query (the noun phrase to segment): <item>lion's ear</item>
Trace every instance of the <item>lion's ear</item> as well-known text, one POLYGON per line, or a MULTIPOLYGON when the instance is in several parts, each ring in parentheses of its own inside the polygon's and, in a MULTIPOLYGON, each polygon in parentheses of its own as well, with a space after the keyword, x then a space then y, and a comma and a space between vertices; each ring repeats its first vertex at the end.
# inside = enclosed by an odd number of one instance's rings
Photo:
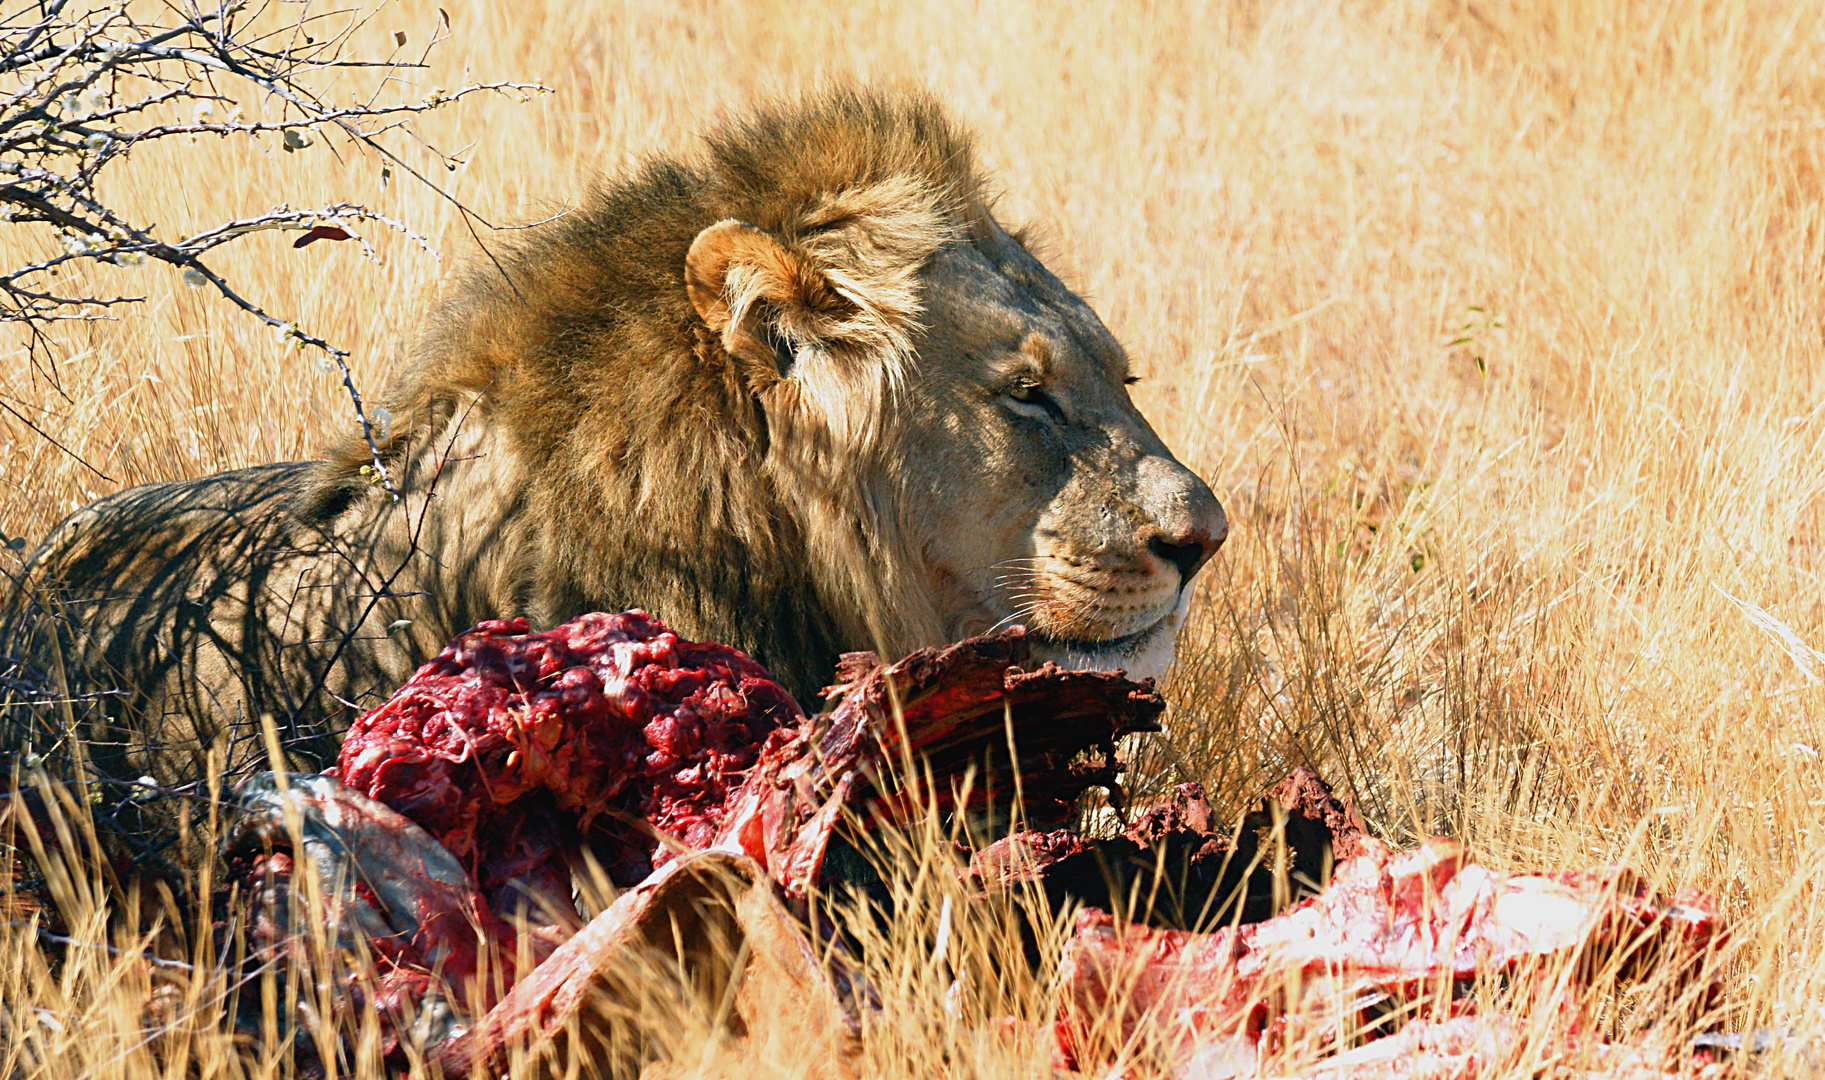
POLYGON ((728 353, 748 365, 751 381, 760 372, 783 377, 798 347, 818 340, 832 319, 840 319, 855 308, 833 288, 827 276, 802 254, 792 251, 771 234, 741 221, 729 218, 703 230, 692 243, 685 260, 685 289, 702 320, 721 335, 728 353))

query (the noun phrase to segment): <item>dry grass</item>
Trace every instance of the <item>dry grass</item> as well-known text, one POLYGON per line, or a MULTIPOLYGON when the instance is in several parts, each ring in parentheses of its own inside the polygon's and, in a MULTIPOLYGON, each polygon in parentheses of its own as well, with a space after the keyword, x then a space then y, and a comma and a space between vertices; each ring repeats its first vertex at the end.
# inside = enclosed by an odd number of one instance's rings
MULTIPOLYGON (((1197 777, 1232 808, 1290 764, 1306 762, 1358 793, 1373 826, 1395 839, 1450 832, 1500 868, 1628 860, 1663 885, 1697 885, 1721 897, 1739 928, 1727 1023, 1825 1033, 1825 763, 1825 367, 1825 210, 1825 7, 1760 1, 1343 2, 1071 5, 630 3, 462 6, 436 82, 538 76, 559 92, 535 104, 481 103, 442 120, 476 147, 452 187, 499 221, 528 220, 576 195, 594 170, 613 169, 755 93, 848 74, 929 84, 978 130, 1012 218, 1041 222, 1063 267, 1139 359, 1141 406, 1231 510, 1234 537, 1203 585, 1199 617, 1170 690, 1176 717, 1156 775, 1197 777)), ((122 485, 306 455, 351 420, 336 383, 224 308, 149 268, 147 310, 70 334, 56 387, 12 354, 0 392, 111 481, 0 418, 0 530, 34 539, 68 509, 122 485)), ((396 244, 378 269, 341 244, 296 251, 277 236, 253 242, 229 269, 258 281, 273 307, 354 348, 363 380, 381 381, 440 266, 396 244)), ((138 162, 130 200, 168 227, 270 203, 352 193, 428 225, 453 260, 469 243, 452 215, 410 184, 379 191, 377 162, 235 155, 200 144, 184 155, 138 162)), ((39 968, 0 978, 0 998, 30 1000, 61 1018, 39 1035, 52 1075, 154 1075, 127 1003, 143 974, 94 955, 53 978, 39 968)), ((908 919, 885 957, 897 1010, 870 1038, 879 1072, 1004 1075, 1044 1071, 946 1017, 926 923, 908 919)), ((237 1075, 240 1067, 206 1038, 191 1048, 203 1074, 237 1075)), ((374 26, 421 34, 435 10, 422 2, 374 26)), ((49 241, 0 232, 5 258, 49 241)))

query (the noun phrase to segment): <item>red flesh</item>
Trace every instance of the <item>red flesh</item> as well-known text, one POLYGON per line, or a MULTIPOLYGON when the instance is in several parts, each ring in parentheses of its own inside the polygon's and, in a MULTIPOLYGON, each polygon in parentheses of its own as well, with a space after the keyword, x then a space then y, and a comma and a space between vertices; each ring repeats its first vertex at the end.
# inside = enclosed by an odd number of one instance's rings
POLYGON ((381 1033, 384 1053, 394 1054, 407 1017, 424 1013, 429 994, 455 1006, 488 989, 474 984, 483 971, 482 941, 507 943, 502 963, 512 963, 511 929, 496 918, 461 866, 422 830, 389 807, 351 792, 330 777, 294 776, 283 786, 256 777, 236 790, 242 811, 229 840, 245 895, 253 952, 277 966, 308 957, 312 937, 340 950, 364 946, 374 962, 372 970, 350 970, 344 992, 352 999, 370 1001, 386 1022, 381 1033), (321 908, 291 888, 302 864, 313 870, 320 886, 321 908))
POLYGON ((345 737, 336 771, 343 783, 413 819, 462 861, 490 897, 514 878, 567 894, 567 851, 594 829, 616 884, 631 885, 672 857, 661 836, 693 849, 706 848, 717 833, 726 804, 770 731, 803 720, 794 700, 750 657, 721 645, 687 642, 642 612, 585 615, 545 633, 530 633, 524 619, 490 621, 462 634, 381 706, 359 718, 345 737))
MULTIPOLYGON (((905 792, 891 779, 904 763, 925 760, 942 780, 975 765, 983 778, 971 801, 1024 789, 1031 815, 1050 822, 1066 815, 1086 786, 1116 784, 1113 740, 1128 731, 1149 730, 1163 705, 1148 687, 1110 673, 1018 670, 1029 654, 1022 630, 917 652, 890 667, 866 652, 845 656, 829 712, 810 720, 756 662, 725 646, 687 642, 642 612, 585 615, 545 633, 531 633, 524 619, 487 622, 459 636, 387 701, 352 725, 332 774, 348 790, 319 798, 308 810, 317 820, 345 822, 353 864, 323 879, 348 881, 350 911, 378 912, 383 905, 363 892, 362 876, 397 881, 408 897, 437 909, 417 911, 412 935, 427 948, 446 937, 474 943, 476 929, 510 956, 512 936, 496 913, 521 891, 536 894, 565 914, 571 857, 586 844, 622 886, 637 884, 682 851, 719 847, 753 856, 792 897, 812 889, 826 845, 846 810, 889 819, 931 805, 952 810, 955 791, 905 792), (414 823, 455 858, 481 893, 451 900, 418 869, 411 853, 377 835, 402 829, 362 828, 363 798, 414 823), (1018 735, 1017 765, 1007 752, 1011 727, 1018 735)), ((378 938, 371 944, 390 967, 385 983, 407 996, 429 984, 429 956, 378 938)), ((440 954, 445 978, 460 988, 480 967, 478 956, 440 954)), ((533 941, 535 959, 548 954, 550 942, 533 941)))
POLYGON ((976 772, 968 802, 976 806, 1020 792, 1028 819, 1050 824, 1068 816, 1087 787, 1102 786, 1120 798, 1113 740, 1130 732, 1154 730, 1163 705, 1148 683, 1134 683, 1113 672, 1066 671, 1049 663, 1030 673, 1017 668, 1029 655, 1024 630, 1016 628, 999 635, 969 639, 941 649, 922 649, 889 666, 870 653, 846 653, 838 670, 839 684, 825 691, 836 703, 826 714, 770 737, 751 776, 730 805, 718 846, 743 852, 767 867, 791 896, 802 896, 812 887, 828 841, 845 808, 865 818, 905 820, 929 806, 943 813, 957 808, 959 792, 950 785, 971 768, 976 772), (919 777, 927 767, 937 782, 932 790, 896 782, 899 776, 919 777))
MULTIPOLYGON (((1240 1039, 1262 1048, 1278 1025, 1309 1022, 1301 1002, 1335 1014, 1338 1004, 1387 995, 1421 996, 1482 974, 1525 971, 1550 957, 1575 957, 1571 980, 1610 957, 1628 957, 1716 991, 1702 962, 1725 938, 1721 919, 1707 898, 1689 893, 1664 903, 1625 871, 1613 868, 1546 875, 1499 875, 1466 861, 1459 846, 1440 839, 1396 856, 1377 841, 1363 840, 1360 855, 1341 865, 1329 889, 1270 920, 1199 934, 1118 923, 1102 912, 1086 910, 1064 952, 1060 970, 1068 1052, 1083 1066, 1106 1063, 1144 1037, 1177 1064, 1240 1039)), ((1560 1020, 1567 1046, 1581 1035, 1576 1013, 1567 1010, 1560 1020)), ((1432 1075, 1423 1069, 1386 1075, 1432 1075)))
MULTIPOLYGON (((463 635, 349 732, 337 770, 346 784, 410 817, 455 855, 490 897, 514 881, 559 891, 576 846, 588 842, 626 885, 673 859, 661 836, 687 849, 725 848, 752 856, 790 896, 812 890, 825 848, 846 809, 885 819, 956 805, 955 777, 976 768, 971 803, 1021 790, 1030 821, 1062 822, 1085 787, 1106 786, 1119 803, 1114 739, 1153 727, 1162 705, 1150 690, 1111 673, 1019 670, 1028 653, 1020 631, 918 652, 889 667, 869 653, 845 656, 827 713, 808 719, 752 659, 719 645, 688 643, 642 613, 585 616, 540 635, 520 620, 488 622, 463 635), (892 777, 908 762, 927 762, 939 790, 903 789, 892 777)), ((1724 935, 1715 911, 1700 897, 1663 904, 1618 870, 1503 877, 1466 863, 1457 848, 1439 841, 1399 856, 1361 837, 1361 822, 1314 777, 1300 771, 1273 792, 1243 829, 1284 831, 1288 844, 1341 862, 1333 885, 1278 917, 1205 935, 1123 924, 1087 911, 1063 958, 1059 1062, 1102 1068, 1145 1026, 1164 1039, 1173 1067, 1239 1051, 1256 1065, 1299 1023, 1288 988, 1312 987, 1338 1001, 1366 992, 1410 993, 1560 954, 1623 955, 1649 941, 1685 977, 1724 935), (1115 1042, 1092 1022, 1116 1001, 1115 1042)), ((1464 1077, 1514 1057, 1523 1041, 1513 1020, 1496 1013, 1411 1021, 1390 1034, 1325 1060, 1304 1076, 1464 1077)), ((637 889, 526 980, 486 1021, 492 1046, 539 1033, 569 989, 584 985, 645 895, 637 889)), ((505 943, 505 929, 471 890, 439 899, 414 914, 420 934, 405 945, 376 942, 387 997, 420 992, 436 951, 446 976, 475 968, 475 958, 447 953, 438 942, 474 941, 472 923, 505 943)), ((1201 794, 1186 788, 1173 803, 1149 810, 1118 844, 1183 852, 1188 871, 1234 862, 1227 840, 1212 833, 1201 794)), ((982 853, 972 868, 987 887, 1059 873, 1098 843, 1063 832, 1031 833, 982 853)), ((1583 1032, 1573 1011, 1560 1009, 1557 1046, 1590 1054, 1614 1076, 1657 1077, 1664 1058, 1642 1046, 1611 1046, 1583 1032)), ((410 884, 413 858, 380 846, 364 857, 410 884)), ((466 1038, 447 1047, 458 1071, 472 1060, 466 1038)), ((356 888, 355 903, 379 903, 356 888)))

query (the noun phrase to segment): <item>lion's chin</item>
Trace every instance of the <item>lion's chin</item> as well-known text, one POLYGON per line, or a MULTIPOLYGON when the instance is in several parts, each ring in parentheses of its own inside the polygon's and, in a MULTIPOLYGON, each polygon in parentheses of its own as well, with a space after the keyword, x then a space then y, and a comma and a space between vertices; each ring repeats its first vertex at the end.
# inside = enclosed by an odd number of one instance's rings
POLYGON ((1149 678, 1162 680, 1173 661, 1177 640, 1189 606, 1190 590, 1183 590, 1175 607, 1151 626, 1123 637, 1107 641, 1073 641, 1050 638, 1040 633, 1031 636, 1033 658, 1037 661, 1052 661, 1067 669, 1123 670, 1133 679, 1149 678))

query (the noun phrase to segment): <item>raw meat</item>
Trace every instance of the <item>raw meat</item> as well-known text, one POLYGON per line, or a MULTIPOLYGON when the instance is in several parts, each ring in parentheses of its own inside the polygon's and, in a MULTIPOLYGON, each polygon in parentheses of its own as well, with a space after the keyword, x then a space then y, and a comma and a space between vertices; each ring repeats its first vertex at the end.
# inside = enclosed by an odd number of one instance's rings
MULTIPOLYGON (((1459 845, 1438 839, 1399 855, 1365 838, 1356 857, 1341 865, 1329 889, 1270 920, 1199 934, 1118 923, 1105 913, 1086 909, 1064 951, 1060 971, 1063 1051, 1082 1068, 1131 1060, 1140 1053, 1165 1072, 1204 1076, 1256 1075, 1249 1059, 1293 1035, 1319 1044, 1376 1029, 1377 1009, 1391 1000, 1426 999, 1483 975, 1530 977, 1544 970, 1563 976, 1532 1007, 1561 1010, 1560 1034, 1566 1045, 1600 1043, 1586 1033, 1573 1002, 1584 979, 1607 964, 1619 978, 1652 972, 1672 986, 1686 986, 1700 1008, 1720 993, 1711 961, 1726 933, 1711 901, 1693 892, 1664 901, 1619 868, 1540 875, 1499 875, 1466 860, 1459 845)), ((1451 1039, 1498 1037, 1501 1023, 1488 1017, 1486 1030, 1465 1022, 1451 1039)), ((1424 1070, 1390 1075, 1433 1075, 1424 1070)))
POLYGON ((587 846, 619 884, 658 889, 681 854, 712 849, 753 861, 790 902, 813 890, 826 847, 840 824, 898 821, 929 808, 945 813, 1024 793, 1029 816, 1049 824, 1065 818, 1084 789, 1100 785, 1120 800, 1113 740, 1131 731, 1153 730, 1163 705, 1150 688, 1112 673, 1019 669, 1030 653, 1021 629, 914 653, 892 666, 865 652, 845 655, 825 712, 811 718, 751 659, 724 646, 687 642, 642 612, 586 615, 547 632, 531 633, 523 619, 488 622, 460 635, 391 698, 352 725, 332 776, 258 779, 240 791, 244 819, 228 850, 253 898, 267 956, 283 955, 306 929, 284 902, 301 866, 311 870, 340 937, 363 940, 384 966, 374 992, 385 1016, 434 1015, 444 1019, 414 1030, 424 1045, 468 1046, 458 1002, 498 1003, 481 1028, 493 1048, 547 1033, 552 994, 601 972, 592 942, 623 941, 644 910, 638 888, 582 930, 570 898, 572 859, 587 846), (517 986, 514 934, 500 913, 515 909, 533 925, 531 981, 517 986), (972 766, 980 780, 967 794, 949 782, 972 766), (299 857, 286 821, 303 824, 299 857))
POLYGON ((1188 784, 1114 838, 1087 838, 1062 827, 1091 786, 1123 804, 1115 739, 1155 728, 1161 699, 1116 673, 1024 669, 1028 648, 1021 630, 917 652, 889 666, 866 652, 845 656, 822 711, 809 716, 749 658, 722 646, 687 642, 641 612, 590 615, 537 635, 520 620, 486 623, 463 635, 350 732, 334 775, 248 784, 230 858, 251 893, 260 954, 282 959, 305 930, 286 902, 289 881, 307 872, 327 899, 331 941, 374 957, 374 969, 345 988, 381 1009, 392 1062, 410 1037, 450 1075, 495 1073, 516 1047, 532 1048, 535 1069, 562 1073, 580 1053, 614 1074, 649 1068, 666 1054, 642 1007, 665 984, 728 1020, 739 1053, 811 1061, 820 1075, 843 1079, 858 1072, 857 1017, 872 999, 834 938, 808 928, 804 905, 838 832, 895 825, 924 814, 965 812, 1004 822, 1017 793, 1033 826, 976 853, 967 872, 981 896, 1037 881, 1056 907, 1155 896, 1122 912, 1152 926, 1085 909, 1061 961, 1056 1063, 1088 1071, 1131 1070, 1202 1080, 1265 1075, 1294 1060, 1305 1077, 1466 1077, 1537 1054, 1569 1054, 1609 1076, 1647 1079, 1695 1060, 1647 1038, 1612 1045, 1593 1031, 1576 992, 1592 974, 1659 978, 1679 1008, 1704 1010, 1719 993, 1712 960, 1726 933, 1712 904, 1694 893, 1663 901, 1622 869, 1500 876, 1441 839, 1399 855, 1364 835, 1353 809, 1303 769, 1272 791, 1232 835, 1214 832, 1202 791, 1188 784), (568 902, 572 859, 587 849, 629 890, 583 927, 568 902), (1477 1006, 1459 990, 1486 975, 1503 975, 1537 1016, 1531 1025, 1477 1006), (527 972, 508 963, 518 945, 499 911, 544 909, 527 972), (1190 932, 1217 915, 1236 922, 1211 934, 1190 932))
POLYGON ((1180 784, 1168 801, 1141 810, 1132 826, 1116 837, 1089 837, 1070 830, 1019 831, 971 855, 969 874, 984 895, 1003 891, 1017 883, 1037 883, 1055 913, 1074 905, 1117 911, 1124 919, 1186 930, 1232 921, 1259 922, 1294 900, 1317 892, 1328 881, 1334 864, 1355 854, 1363 829, 1353 805, 1336 797, 1322 779, 1302 767, 1266 793, 1234 833, 1212 831, 1212 813, 1199 784, 1180 784))
POLYGON ((955 808, 950 780, 976 765, 975 802, 1022 793, 1029 820, 1051 824, 1067 818, 1084 789, 1099 785, 1120 796, 1112 742, 1128 732, 1152 730, 1163 704, 1148 687, 1112 673, 1017 669, 1030 653, 1021 629, 915 653, 888 667, 869 652, 844 656, 828 713, 811 721, 758 664, 732 648, 686 641, 642 612, 584 615, 545 633, 530 633, 524 620, 489 621, 461 635, 385 703, 358 719, 347 734, 335 772, 346 785, 414 820, 468 867, 484 893, 497 902, 519 890, 559 902, 568 892, 568 854, 587 842, 620 885, 633 885, 680 850, 706 850, 723 835, 769 867, 796 894, 809 885, 822 846, 789 857, 780 828, 793 832, 823 811, 816 835, 827 837, 841 804, 853 794, 876 813, 902 815, 927 800, 943 811, 955 808), (928 793, 916 782, 924 768, 945 781, 928 793), (766 839, 753 832, 767 818, 766 839))
POLYGON ((718 831, 725 805, 771 731, 803 721, 796 702, 756 662, 727 646, 688 642, 642 612, 585 615, 544 633, 530 633, 524 619, 486 622, 458 636, 384 704, 359 718, 346 735, 335 772, 351 789, 386 804, 417 823, 466 866, 485 894, 498 903, 512 886, 557 903, 569 895, 568 852, 589 842, 618 885, 633 885, 680 850, 707 848, 718 831))
POLYGON ((1163 704, 1148 683, 1129 682, 1118 673, 1066 671, 1049 662, 1030 672, 1018 668, 1030 655, 1023 629, 1016 628, 994 636, 969 639, 941 649, 921 649, 889 667, 871 653, 846 654, 827 696, 835 704, 826 714, 771 735, 748 782, 731 800, 718 846, 742 851, 767 867, 792 896, 802 896, 813 887, 825 849, 840 819, 902 822, 931 808, 941 813, 957 810, 962 799, 975 809, 1007 804, 1018 792, 1029 820, 1055 824, 1071 814, 1085 789, 1103 787, 1117 803, 1122 798, 1113 740, 1131 732, 1155 730, 1163 704), (971 769, 972 782, 966 793, 960 783, 971 769))
POLYGON ((304 962, 313 927, 324 930, 323 945, 358 959, 343 990, 352 1005, 370 1001, 384 1020, 385 1052, 397 1052, 399 1032, 409 1023, 419 1040, 436 1044, 461 1028, 461 1005, 480 971, 483 942, 513 940, 510 930, 495 917, 461 865, 423 830, 388 807, 348 790, 331 776, 259 774, 237 787, 237 814, 224 843, 234 875, 241 883, 254 954, 273 964, 304 962), (315 876, 316 888, 301 895, 292 887, 301 867, 315 876), (320 910, 298 910, 312 891, 320 898, 320 910))

